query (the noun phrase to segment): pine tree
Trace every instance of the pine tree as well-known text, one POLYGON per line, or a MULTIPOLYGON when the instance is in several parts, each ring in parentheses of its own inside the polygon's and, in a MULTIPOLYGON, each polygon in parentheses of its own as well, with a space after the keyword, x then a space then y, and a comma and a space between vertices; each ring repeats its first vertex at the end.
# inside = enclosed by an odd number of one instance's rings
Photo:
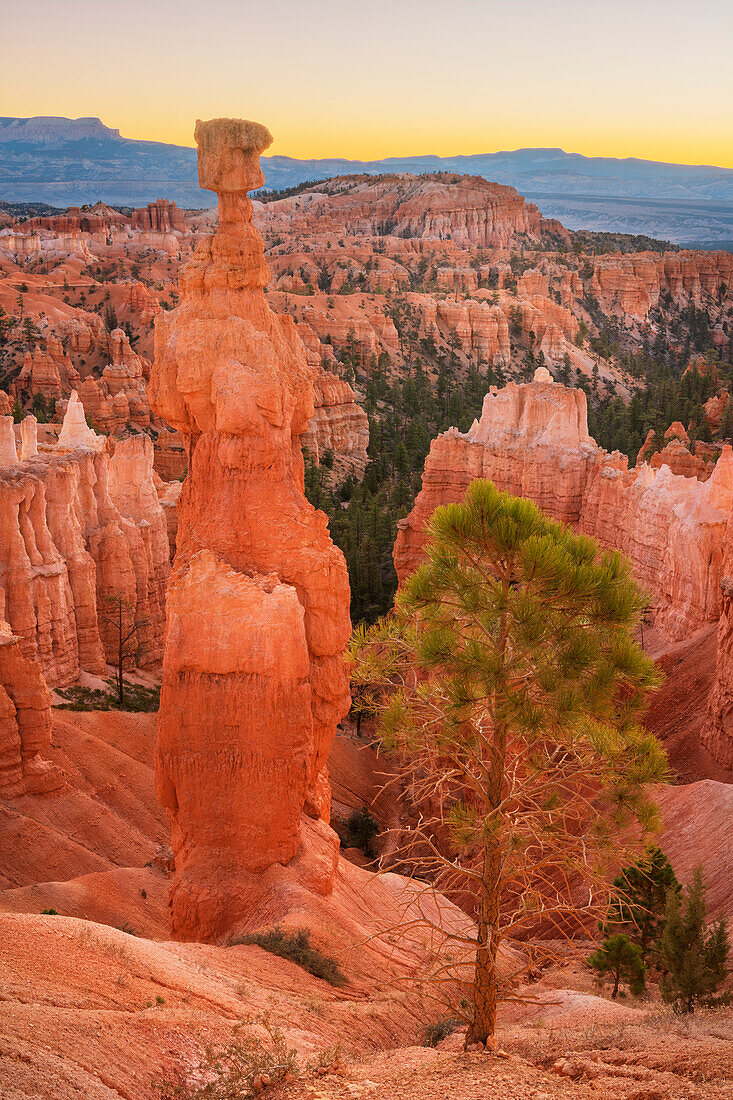
POLYGON ((659 941, 659 953, 665 972, 661 985, 662 998, 679 1013, 692 1013, 698 1004, 728 1003, 729 995, 714 996, 728 974, 727 963, 729 951, 726 920, 722 918, 708 931, 706 925, 706 909, 705 890, 701 870, 698 866, 683 899, 679 891, 669 890, 665 918, 665 926, 659 941))
POLYGON ((640 947, 632 943, 628 936, 622 933, 617 933, 605 939, 597 950, 588 957, 588 965, 595 970, 599 981, 606 980, 613 982, 611 998, 616 1000, 621 982, 627 984, 634 995, 640 995, 645 989, 645 967, 640 947))
POLYGON ((505 980, 496 964, 499 945, 506 936, 526 935, 544 918, 559 928, 581 928, 603 888, 602 858, 618 856, 620 831, 639 820, 643 830, 657 820, 644 786, 665 775, 664 755, 657 741, 638 725, 647 690, 659 682, 655 668, 632 635, 647 600, 632 580, 628 561, 545 517, 533 503, 498 492, 490 481, 473 481, 463 503, 438 508, 428 525, 427 561, 401 586, 393 615, 368 631, 359 628, 351 648, 355 682, 366 687, 384 746, 393 749, 403 763, 411 803, 420 808, 421 822, 412 828, 401 859, 446 892, 471 891, 476 899, 477 938, 456 938, 471 956, 474 972, 468 1042, 491 1042, 505 980), (570 884, 580 879, 589 887, 584 905, 570 884), (435 841, 449 829, 447 852, 435 841))
POLYGON ((679 892, 681 888, 671 865, 660 848, 652 846, 633 864, 623 870, 613 883, 617 892, 612 902, 606 922, 601 927, 605 935, 612 930, 623 931, 640 949, 643 962, 647 966, 652 951, 664 928, 668 891, 679 892))

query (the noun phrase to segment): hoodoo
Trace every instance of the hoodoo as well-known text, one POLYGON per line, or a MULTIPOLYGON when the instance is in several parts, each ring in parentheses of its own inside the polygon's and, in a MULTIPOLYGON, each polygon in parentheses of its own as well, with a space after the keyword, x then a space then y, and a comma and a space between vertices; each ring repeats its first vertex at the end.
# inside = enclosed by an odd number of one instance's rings
POLYGON ((196 124, 200 185, 219 194, 219 225, 214 235, 203 239, 180 279, 180 306, 156 318, 155 357, 150 393, 153 410, 184 435, 189 472, 181 495, 176 557, 168 591, 167 630, 156 766, 157 791, 171 818, 176 875, 170 898, 171 932, 176 938, 215 940, 249 919, 264 891, 296 881, 323 894, 332 888, 338 841, 329 828, 330 798, 326 761, 334 730, 350 704, 343 653, 350 633, 348 577, 344 560, 329 538, 326 518, 304 498, 301 438, 313 414, 314 375, 291 318, 272 313, 263 290, 269 278, 261 237, 252 225, 252 204, 246 193, 264 182, 258 156, 273 140, 264 126, 243 120, 218 119, 196 124))

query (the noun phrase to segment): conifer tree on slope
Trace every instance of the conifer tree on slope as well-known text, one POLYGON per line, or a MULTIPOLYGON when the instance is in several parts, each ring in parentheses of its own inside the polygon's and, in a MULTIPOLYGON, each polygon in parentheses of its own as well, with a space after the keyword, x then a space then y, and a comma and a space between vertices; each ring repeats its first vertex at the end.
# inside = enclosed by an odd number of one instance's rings
POLYGON ((655 953, 655 945, 664 928, 668 891, 679 892, 681 888, 671 865, 659 847, 651 846, 631 865, 623 869, 621 874, 612 881, 616 894, 612 901, 607 919, 602 926, 604 934, 618 931, 626 934, 632 942, 640 946, 643 962, 647 965, 651 956, 655 953))
POLYGON ((595 970, 599 980, 608 979, 613 983, 611 998, 616 1000, 621 982, 628 984, 633 995, 640 995, 645 987, 645 967, 642 957, 641 949, 638 944, 634 944, 626 934, 617 933, 605 938, 599 948, 588 957, 588 965, 595 970))
POLYGON ((705 888, 699 866, 683 898, 679 892, 671 890, 668 894, 665 925, 659 941, 660 959, 665 971, 661 986, 662 998, 672 1005, 677 1013, 692 1013, 698 1004, 728 1003, 729 995, 715 996, 728 973, 727 965, 729 950, 726 919, 722 918, 707 930, 705 888))
MULTIPOLYGON (((428 526, 427 559, 398 594, 394 613, 367 631, 360 627, 353 640, 354 677, 376 716, 384 745, 398 752, 408 778, 408 793, 421 818, 411 831, 401 856, 444 891, 471 891, 476 900, 477 932, 473 938, 442 930, 458 954, 462 947, 472 962, 468 1043, 493 1041, 498 1001, 523 969, 508 975, 498 954, 502 940, 549 922, 560 932, 572 930, 605 907, 603 854, 623 854, 618 830, 637 819, 645 830, 655 822, 655 812, 643 785, 665 777, 665 760, 660 745, 638 724, 646 695, 658 682, 657 672, 631 635, 646 601, 631 578, 629 563, 618 553, 601 553, 594 541, 547 519, 531 502, 499 493, 490 481, 473 481, 463 504, 438 508, 428 526), (582 879, 589 892, 581 903, 572 886, 582 879)), ((446 968, 434 980, 454 980, 446 968)))

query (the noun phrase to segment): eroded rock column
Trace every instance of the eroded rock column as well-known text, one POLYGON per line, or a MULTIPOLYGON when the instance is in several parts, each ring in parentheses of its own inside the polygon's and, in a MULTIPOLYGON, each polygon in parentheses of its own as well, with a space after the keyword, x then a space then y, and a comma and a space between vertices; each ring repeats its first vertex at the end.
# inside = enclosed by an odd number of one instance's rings
POLYGON ((264 183, 258 156, 272 141, 265 127, 241 120, 220 119, 196 124, 200 184, 219 195, 219 226, 214 235, 200 242, 180 281, 181 305, 156 319, 155 358, 150 390, 152 409, 184 435, 190 467, 180 501, 177 551, 168 593, 167 628, 156 772, 158 795, 170 814, 177 873, 170 900, 172 934, 180 938, 217 939, 248 919, 263 883, 291 882, 294 871, 320 892, 329 891, 338 845, 327 827, 331 800, 325 761, 336 726, 350 704, 343 654, 350 633, 348 579, 344 559, 329 538, 326 518, 305 500, 300 440, 313 414, 314 374, 291 319, 271 312, 263 289, 270 277, 246 192, 264 183), (304 826, 303 815, 321 824, 304 826))

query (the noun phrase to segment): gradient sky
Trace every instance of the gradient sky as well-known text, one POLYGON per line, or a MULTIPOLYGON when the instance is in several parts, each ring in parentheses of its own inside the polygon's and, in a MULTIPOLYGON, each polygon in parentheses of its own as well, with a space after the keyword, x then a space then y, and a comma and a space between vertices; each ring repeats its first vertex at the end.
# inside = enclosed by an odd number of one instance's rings
POLYGON ((476 153, 535 146, 552 146, 586 154, 733 166, 733 0, 244 0, 0 0, 0 115, 95 115, 127 136, 192 145, 194 119, 224 115, 246 117, 265 123, 276 138, 270 152, 299 157, 375 158, 395 155, 476 153))

